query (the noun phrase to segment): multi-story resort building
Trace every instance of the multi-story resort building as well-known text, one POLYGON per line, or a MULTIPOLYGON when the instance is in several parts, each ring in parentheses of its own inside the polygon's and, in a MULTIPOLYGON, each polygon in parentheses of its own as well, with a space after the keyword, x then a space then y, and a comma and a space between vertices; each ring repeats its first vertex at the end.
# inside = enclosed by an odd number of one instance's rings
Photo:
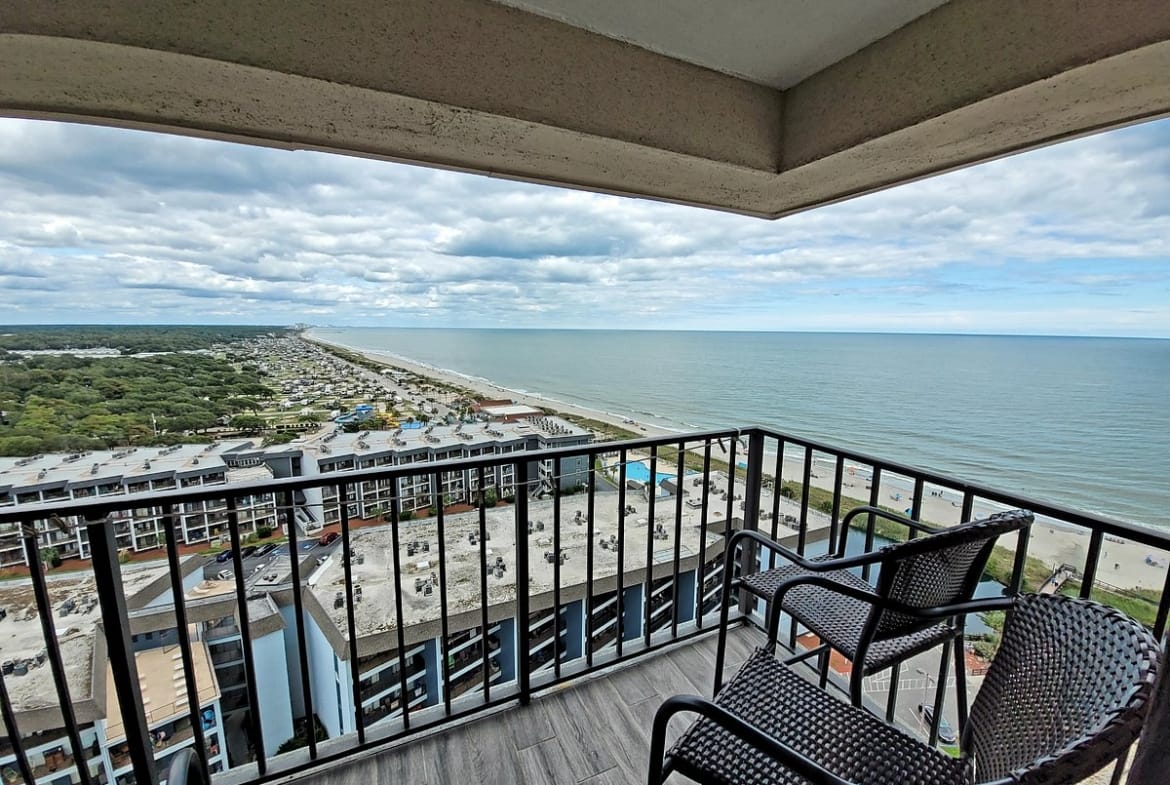
MULTIPOLYGON (((330 431, 267 450, 246 439, 203 444, 0 459, 0 506, 88 499, 181 489, 198 489, 281 477, 314 475, 585 444, 591 440, 592 434, 559 418, 542 416, 514 422, 443 425, 354 433, 330 431)), ((397 493, 401 510, 424 510, 439 502, 470 501, 478 488, 479 475, 465 470, 442 472, 441 487, 435 489, 433 476, 423 473, 400 481, 397 490, 386 481, 360 482, 357 497, 350 500, 349 515, 355 518, 371 518, 389 510, 389 500, 397 493)), ((141 506, 113 516, 118 548, 138 552, 162 547, 163 510, 157 506, 141 506)), ((228 509, 222 498, 203 502, 183 502, 175 511, 183 544, 212 541, 226 532, 228 509)), ((88 540, 83 521, 71 520, 60 526, 46 520, 38 523, 40 547, 54 549, 58 558, 89 557, 88 540)), ((308 534, 340 519, 335 486, 328 486, 300 498, 293 517, 308 534)), ((278 528, 275 498, 270 492, 238 497, 236 511, 244 534, 263 528, 278 528)), ((576 457, 560 468, 559 488, 564 491, 583 483, 588 464, 576 457)), ((25 563, 24 546, 17 537, 0 538, 0 568, 25 563)), ((483 479, 502 496, 515 493, 510 465, 483 479)), ((533 461, 532 473, 541 478, 543 491, 552 491, 552 461, 533 461)))
MULTIPOLYGON (((162 448, 146 447, 67 454, 40 455, 23 458, 0 457, 0 508, 17 504, 61 502, 71 500, 87 500, 180 489, 194 489, 248 482, 259 482, 273 475, 261 461, 249 461, 246 456, 254 453, 252 441, 231 441, 200 445, 178 445, 162 448)), ((119 548, 137 552, 162 547, 162 510, 157 506, 143 506, 125 510, 112 518, 119 548)), ((207 542, 225 530, 228 512, 224 501, 186 502, 175 510, 183 543, 207 542)), ((59 558, 89 558, 88 538, 82 521, 70 520, 58 525, 46 520, 39 523, 38 542, 42 548, 54 550, 59 558)), ((238 499, 237 508, 241 527, 248 533, 261 526, 276 528, 275 506, 271 495, 262 493, 238 499)), ((17 537, 0 538, 0 567, 25 563, 23 545, 17 537)))
MULTIPOLYGON (((588 444, 593 434, 558 417, 540 416, 509 422, 483 422, 449 425, 416 425, 391 431, 330 432, 288 446, 313 458, 316 472, 322 474, 395 466, 404 466, 588 444)), ((400 511, 416 512, 436 505, 475 501, 481 479, 478 472, 466 468, 439 472, 438 485, 433 473, 419 473, 396 481, 383 480, 359 482, 350 492, 348 514, 354 518, 372 518, 390 511, 391 500, 396 498, 400 511)), ((552 460, 531 461, 529 475, 538 479, 535 495, 551 493, 555 487, 566 492, 586 483, 588 463, 582 455, 564 460, 555 479, 552 460)), ((340 513, 336 486, 327 486, 320 490, 320 499, 311 498, 306 501, 314 516, 325 525, 339 522, 340 513)), ((490 488, 501 498, 515 495, 515 481, 511 464, 490 469, 482 478, 483 487, 490 488)), ((267 460, 275 466, 275 452, 271 451, 267 460)))

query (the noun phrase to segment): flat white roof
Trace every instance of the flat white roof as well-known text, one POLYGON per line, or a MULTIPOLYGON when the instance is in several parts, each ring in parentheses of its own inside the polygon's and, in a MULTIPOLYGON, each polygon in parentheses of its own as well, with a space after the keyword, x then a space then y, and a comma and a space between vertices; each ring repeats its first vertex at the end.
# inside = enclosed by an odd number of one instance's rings
POLYGON ((475 448, 497 443, 509 443, 541 437, 547 442, 570 438, 584 439, 593 433, 560 418, 542 416, 511 422, 496 422, 430 426, 386 431, 364 431, 356 433, 337 431, 314 435, 292 443, 313 452, 320 462, 368 455, 426 450, 444 451, 459 448, 475 448))
POLYGON ((188 444, 165 447, 149 447, 48 454, 24 458, 0 457, 0 490, 35 489, 44 486, 86 486, 116 482, 132 482, 178 475, 204 474, 227 470, 223 454, 252 447, 254 442, 243 440, 216 442, 209 444, 188 444))
MULTIPOLYGON (((352 548, 362 562, 351 564, 354 586, 361 586, 362 600, 355 604, 355 623, 359 637, 395 629, 395 585, 402 592, 404 617, 407 627, 440 618, 440 587, 433 583, 430 595, 417 587, 439 574, 437 522, 433 517, 402 522, 400 529, 400 576, 394 573, 392 531, 388 524, 355 529, 351 535, 352 548), (426 543, 427 550, 413 548, 412 543, 426 543)), ((480 545, 472 540, 479 530, 477 511, 445 516, 444 539, 449 615, 479 608, 482 566, 480 545)), ((648 504, 638 492, 629 491, 626 500, 636 511, 626 516, 624 572, 645 567, 648 539, 659 524, 667 536, 650 540, 655 565, 674 559, 676 498, 658 497, 653 524, 648 520, 648 504)), ((515 600, 516 537, 513 505, 506 505, 487 510, 487 581, 489 606, 515 600), (497 577, 492 569, 499 557, 504 561, 503 575, 497 577)), ((587 500, 582 494, 561 497, 560 545, 567 557, 560 570, 561 588, 586 583, 588 530, 584 517, 587 500)), ((530 572, 529 594, 541 594, 553 590, 554 568, 545 555, 553 550, 553 500, 529 502, 529 518, 538 530, 526 535, 530 572)), ((612 547, 600 547, 600 539, 610 540, 618 535, 618 493, 598 493, 595 502, 593 554, 595 580, 617 575, 617 551, 612 547)), ((315 573, 309 585, 342 636, 346 636, 347 620, 344 605, 334 607, 338 591, 345 597, 343 553, 338 548, 315 573)), ((699 555, 701 511, 683 504, 680 558, 699 555)), ((708 514, 707 548, 720 541, 726 506, 719 493, 711 492, 708 514)), ((699 498, 703 487, 693 485, 694 474, 684 482, 684 499, 699 498)), ((726 487, 726 475, 712 471, 711 478, 718 487, 726 487)), ((762 492, 770 509, 770 492, 762 492)))

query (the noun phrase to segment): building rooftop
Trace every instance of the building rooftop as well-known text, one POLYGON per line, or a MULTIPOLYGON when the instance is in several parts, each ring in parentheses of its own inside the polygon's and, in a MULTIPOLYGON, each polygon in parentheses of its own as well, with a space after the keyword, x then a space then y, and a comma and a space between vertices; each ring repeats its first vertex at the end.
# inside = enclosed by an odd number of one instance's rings
MULTIPOLYGON (((394 574, 392 532, 388 525, 358 529, 350 537, 356 561, 351 565, 355 590, 361 589, 361 600, 355 604, 355 620, 358 638, 395 629, 394 606, 395 580, 401 588, 407 627, 440 618, 440 606, 437 524, 435 517, 401 523, 399 550, 401 575, 394 574)), ((477 512, 446 515, 444 525, 449 615, 479 608, 482 565, 477 512)), ((487 562, 490 569, 502 558, 502 576, 489 569, 487 583, 489 606, 516 599, 515 569, 516 552, 514 506, 506 505, 486 511, 487 562)), ((561 546, 566 558, 560 569, 561 589, 586 583, 587 547, 585 496, 561 497, 561 546)), ((532 597, 553 591, 554 564, 546 558, 553 550, 553 500, 529 502, 529 518, 535 529, 527 538, 532 597)), ((600 540, 614 541, 618 533, 618 493, 598 490, 594 519, 594 581, 599 587, 617 574, 617 547, 600 547, 600 540)), ((309 576, 308 583, 342 636, 347 632, 345 605, 336 603, 338 592, 345 596, 344 553, 339 547, 309 576)), ((647 542, 651 529, 647 516, 648 503, 640 492, 630 490, 625 501, 637 511, 626 516, 624 572, 640 569, 645 566, 647 542)), ((685 502, 701 498, 701 489, 684 480, 680 559, 699 555, 701 509, 685 502)), ((654 564, 672 562, 675 544, 675 496, 656 500, 655 526, 662 525, 666 537, 653 540, 654 564)), ((710 494, 708 520, 717 523, 724 518, 726 504, 718 491, 710 494)), ((726 488, 727 478, 720 472, 711 472, 717 488, 726 488)), ((722 537, 708 530, 707 547, 720 544, 722 537)))
POLYGON ((537 437, 548 439, 591 436, 591 432, 560 418, 550 416, 532 418, 508 423, 500 422, 428 426, 420 428, 406 428, 392 431, 330 432, 314 434, 292 443, 314 451, 324 461, 324 455, 344 456, 409 451, 419 449, 441 450, 537 437))
MULTIPOLYGON (((0 588, 0 606, 8 612, 0 624, 0 662, 13 662, 27 667, 27 674, 14 675, 22 669, 19 665, 13 674, 4 677, 15 711, 24 711, 58 706, 50 665, 44 655, 45 647, 41 624, 30 579, 7 581, 0 588)), ((95 579, 91 571, 49 575, 47 583, 54 612, 53 623, 60 647, 70 693, 75 703, 91 698, 96 628, 102 616, 97 604, 95 579)), ((131 597, 167 575, 166 562, 161 561, 143 565, 128 564, 123 566, 123 584, 127 597, 131 597)))
POLYGON ((530 406, 519 404, 504 405, 484 406, 480 408, 482 412, 493 418, 500 418, 524 416, 540 416, 540 411, 530 406))
MULTIPOLYGON (((136 652, 135 659, 143 704, 148 725, 154 726, 178 717, 188 715, 187 691, 190 686, 184 675, 180 647, 175 645, 136 652)), ((192 640, 192 660, 199 705, 203 706, 219 697, 220 691, 211 663, 206 642, 192 640)), ((111 668, 106 667, 106 694, 108 698, 106 734, 108 741, 118 741, 125 736, 111 668)))
POLYGON ((12 489, 32 490, 44 487, 93 485, 125 480, 162 478, 171 475, 201 474, 228 469, 223 457, 226 453, 253 447, 251 440, 217 442, 210 444, 189 444, 166 447, 147 447, 72 453, 61 453, 32 456, 26 458, 0 457, 0 493, 12 489))

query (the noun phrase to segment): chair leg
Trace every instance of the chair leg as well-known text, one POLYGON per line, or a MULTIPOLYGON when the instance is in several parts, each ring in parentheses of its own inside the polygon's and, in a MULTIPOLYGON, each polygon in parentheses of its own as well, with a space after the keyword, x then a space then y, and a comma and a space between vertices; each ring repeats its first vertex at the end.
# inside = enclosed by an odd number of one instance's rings
POLYGON ((724 581, 720 614, 720 620, 718 632, 712 697, 717 695, 722 685, 722 678, 724 666, 729 617, 729 607, 733 581, 730 578, 729 568, 725 566, 724 581))
POLYGON ((954 639, 955 659, 955 674, 956 682, 955 689, 956 693, 958 725, 957 732, 961 735, 966 725, 968 717, 968 702, 966 678, 965 652, 963 636, 961 634, 954 639))
POLYGON ((832 649, 826 646, 822 650, 819 659, 819 687, 822 689, 826 688, 831 660, 832 649))
POLYGON ((657 718, 653 725, 651 740, 647 785, 660 785, 665 780, 669 773, 664 760, 666 723, 659 726, 657 718))
POLYGON ((896 663, 891 669, 890 683, 887 698, 886 721, 893 724, 896 707, 898 692, 898 684, 899 680, 901 663, 896 663))
POLYGON ((852 670, 850 680, 850 694, 852 705, 856 707, 862 708, 864 671, 864 666, 860 663, 856 661, 852 663, 852 670))
POLYGON ((938 728, 941 721, 944 704, 947 675, 950 665, 951 645, 944 645, 940 661, 934 706, 934 713, 929 736, 929 745, 934 746, 938 740, 938 728))

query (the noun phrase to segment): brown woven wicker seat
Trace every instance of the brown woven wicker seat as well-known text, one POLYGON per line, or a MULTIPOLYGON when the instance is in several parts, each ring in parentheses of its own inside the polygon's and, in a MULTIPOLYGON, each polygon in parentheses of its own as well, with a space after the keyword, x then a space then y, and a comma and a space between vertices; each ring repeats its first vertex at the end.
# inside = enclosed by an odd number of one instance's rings
POLYGON ((1012 608, 1000 649, 976 697, 960 741, 961 757, 952 758, 802 679, 762 648, 757 650, 711 702, 691 695, 668 699, 657 712, 652 733, 649 784, 658 785, 674 770, 704 784, 739 785, 745 783, 895 785, 969 785, 973 783, 1018 783, 1022 785, 1065 785, 1078 782, 1118 758, 1138 736, 1151 695, 1160 653, 1156 640, 1144 627, 1115 610, 1093 602, 1061 596, 1025 595, 981 603, 1012 608), (670 718, 681 711, 700 715, 664 756, 665 734, 670 718))
MULTIPOLYGON (((734 533, 726 548, 721 619, 716 655, 715 693, 721 684, 729 609, 733 590, 739 587, 770 603, 771 616, 778 617, 781 610, 816 634, 822 645, 793 659, 822 654, 822 687, 827 680, 828 648, 834 649, 851 661, 850 692, 854 706, 861 706, 863 678, 938 645, 953 642, 961 729, 966 717, 965 669, 962 665, 963 604, 972 598, 996 539, 1004 533, 1028 528, 1034 518, 1027 511, 1015 510, 941 530, 877 508, 859 507, 845 515, 837 554, 808 560, 753 530, 734 533), (896 521, 924 536, 856 556, 845 556, 851 519, 864 514, 896 521), (735 577, 733 567, 740 542, 785 558, 792 563, 735 577), (875 586, 851 571, 859 567, 880 569, 875 586)), ((941 716, 942 690, 952 648, 946 646, 941 664, 935 718, 941 716)), ((779 623, 770 623, 774 643, 779 623)), ((886 716, 892 719, 892 704, 886 716)))

